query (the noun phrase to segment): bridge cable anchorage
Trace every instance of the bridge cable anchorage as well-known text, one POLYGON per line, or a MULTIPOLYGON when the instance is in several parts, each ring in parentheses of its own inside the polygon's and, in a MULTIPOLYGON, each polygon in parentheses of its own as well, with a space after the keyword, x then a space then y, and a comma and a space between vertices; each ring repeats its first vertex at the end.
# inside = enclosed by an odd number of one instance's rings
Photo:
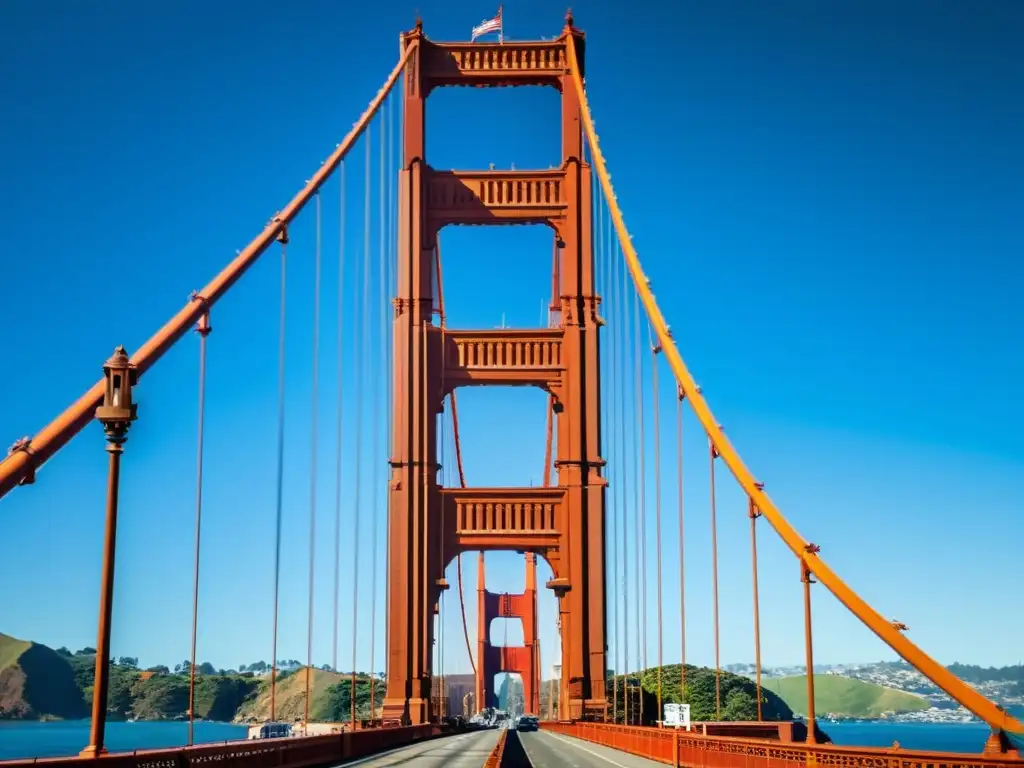
POLYGON ((335 442, 336 460, 335 464, 334 539, 332 665, 333 672, 338 673, 340 590, 341 516, 343 453, 344 395, 344 308, 344 291, 346 220, 346 188, 345 163, 341 162, 338 169, 339 185, 339 237, 336 322, 336 347, 337 351, 336 370, 336 429, 335 442))
MULTIPOLYGON (((258 235, 210 282, 199 292, 206 298, 207 308, 212 308, 279 236, 281 232, 296 217, 344 158, 378 110, 404 70, 410 57, 418 49, 419 41, 413 41, 404 51, 383 85, 358 121, 309 181, 258 235)), ((65 445, 91 421, 95 407, 101 404, 105 384, 101 381, 96 383, 55 419, 32 438, 33 452, 15 451, 0 461, 0 498, 5 495, 65 445)), ((140 377, 192 328, 202 310, 189 302, 137 350, 132 360, 140 377)))
POLYGON ((276 478, 274 577, 272 616, 272 640, 270 722, 276 721, 276 695, 278 628, 280 587, 281 537, 282 531, 283 503, 284 445, 285 417, 285 399, 286 387, 285 368, 286 356, 287 262, 288 228, 283 224, 278 231, 277 240, 280 245, 280 287, 279 310, 278 369, 277 467, 276 478))
POLYGON ((315 599, 315 573, 317 490, 319 382, 321 289, 322 275, 322 199, 319 190, 315 196, 315 258, 312 369, 311 418, 310 507, 308 594, 307 641, 307 661, 305 679, 304 732, 308 734, 313 666, 313 639, 315 599))
MULTIPOLYGON (((195 670, 197 659, 197 642, 201 533, 202 528, 203 472, 206 372, 207 337, 212 331, 208 310, 200 318, 194 329, 199 336, 198 393, 197 423, 196 480, 194 549, 193 593, 189 687, 189 722, 187 743, 190 747, 194 742, 195 686, 195 670)), ((190 296, 191 301, 205 303, 205 299, 194 290, 190 296)))
MULTIPOLYGON (((1024 724, 954 675, 904 635, 893 628, 890 622, 853 591, 824 561, 815 560, 815 575, 839 601, 898 654, 953 699, 998 731, 1024 734, 1024 724)), ((593 116, 582 81, 574 44, 566 45, 569 72, 578 95, 584 133, 592 150, 593 164, 612 209, 611 213, 630 274, 633 278, 677 382, 686 394, 698 419, 709 433, 714 429, 715 421, 709 407, 674 343, 665 332, 666 322, 649 289, 642 282, 643 273, 636 250, 629 237, 594 126, 593 116)), ((716 434, 715 441, 717 449, 742 488, 751 497, 767 521, 794 554, 800 557, 804 541, 766 493, 756 487, 756 481, 725 434, 716 434)))
POLYGON ((648 336, 650 340, 652 357, 651 368, 653 415, 653 438, 655 497, 655 522, 657 550, 656 555, 656 590, 658 639, 657 704, 656 722, 661 722, 663 715, 662 670, 663 660, 662 555, 661 484, 660 428, 658 372, 660 346, 653 339, 653 333, 648 323, 648 336))
POLYGON ((751 560, 752 582, 753 623, 755 654, 755 678, 757 702, 757 717, 759 722, 763 720, 762 705, 762 678, 760 632, 757 550, 756 525, 757 518, 761 516, 753 500, 748 497, 748 515, 750 523, 751 560))
POLYGON ((710 523, 711 543, 713 615, 713 626, 715 665, 715 684, 716 720, 721 720, 721 685, 719 607, 718 572, 717 521, 716 494, 715 461, 718 455, 710 435, 708 437, 710 475, 709 479, 710 509, 710 523))

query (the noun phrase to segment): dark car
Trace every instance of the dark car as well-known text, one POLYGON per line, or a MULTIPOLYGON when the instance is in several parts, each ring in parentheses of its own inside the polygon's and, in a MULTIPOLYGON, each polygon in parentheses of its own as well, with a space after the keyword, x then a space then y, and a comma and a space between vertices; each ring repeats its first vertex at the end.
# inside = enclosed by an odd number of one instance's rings
POLYGON ((539 731, 539 723, 537 718, 533 716, 525 715, 520 717, 516 726, 516 731, 539 731))

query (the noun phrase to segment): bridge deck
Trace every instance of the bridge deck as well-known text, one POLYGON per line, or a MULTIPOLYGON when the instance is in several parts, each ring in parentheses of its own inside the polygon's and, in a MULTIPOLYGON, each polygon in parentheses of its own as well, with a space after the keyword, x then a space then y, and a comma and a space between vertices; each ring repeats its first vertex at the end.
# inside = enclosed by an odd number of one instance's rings
POLYGON ((369 757, 337 764, 336 768, 349 768, 353 766, 361 766, 365 768, 384 768, 390 766, 413 766, 425 768, 480 768, 494 748, 500 732, 496 729, 444 737, 391 750, 369 757))

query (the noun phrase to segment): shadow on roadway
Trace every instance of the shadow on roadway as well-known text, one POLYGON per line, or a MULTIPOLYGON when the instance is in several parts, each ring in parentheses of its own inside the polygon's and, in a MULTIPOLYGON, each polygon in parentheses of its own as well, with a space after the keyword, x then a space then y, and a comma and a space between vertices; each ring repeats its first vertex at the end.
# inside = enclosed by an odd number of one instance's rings
POLYGON ((501 764, 501 768, 531 768, 532 764, 526 754, 521 742, 517 731, 513 729, 509 729, 507 736, 501 764))

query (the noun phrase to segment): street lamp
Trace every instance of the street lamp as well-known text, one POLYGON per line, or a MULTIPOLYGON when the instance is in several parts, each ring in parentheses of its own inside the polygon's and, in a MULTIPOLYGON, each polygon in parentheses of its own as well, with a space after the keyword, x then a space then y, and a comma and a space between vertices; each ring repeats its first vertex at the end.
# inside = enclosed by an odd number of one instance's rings
POLYGON ((103 425, 109 458, 104 549, 101 577, 101 585, 90 739, 89 745, 79 754, 83 757, 95 757, 107 752, 104 743, 104 735, 110 671, 110 626, 112 610, 120 459, 131 423, 136 419, 137 406, 132 401, 132 388, 137 382, 137 372, 123 346, 118 346, 103 367, 106 383, 103 404, 96 409, 95 416, 103 425))

